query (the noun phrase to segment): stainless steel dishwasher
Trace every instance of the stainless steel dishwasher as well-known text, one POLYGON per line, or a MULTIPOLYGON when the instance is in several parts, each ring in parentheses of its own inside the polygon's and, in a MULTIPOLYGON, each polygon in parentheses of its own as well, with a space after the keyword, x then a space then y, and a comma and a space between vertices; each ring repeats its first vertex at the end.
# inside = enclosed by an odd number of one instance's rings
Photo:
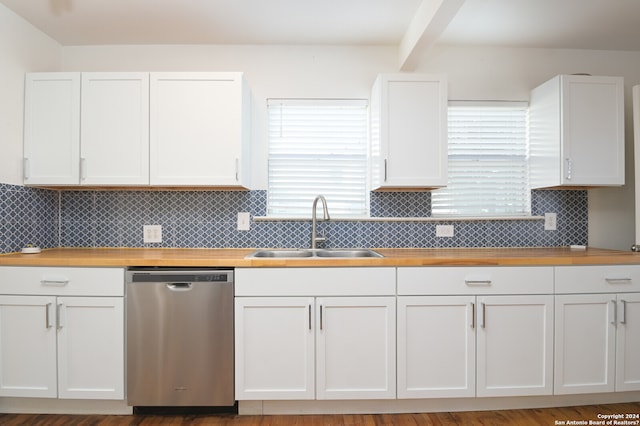
POLYGON ((214 407, 234 406, 233 300, 233 281, 234 271, 230 269, 201 270, 174 268, 130 268, 126 275, 126 301, 127 401, 130 406, 157 407, 214 407))

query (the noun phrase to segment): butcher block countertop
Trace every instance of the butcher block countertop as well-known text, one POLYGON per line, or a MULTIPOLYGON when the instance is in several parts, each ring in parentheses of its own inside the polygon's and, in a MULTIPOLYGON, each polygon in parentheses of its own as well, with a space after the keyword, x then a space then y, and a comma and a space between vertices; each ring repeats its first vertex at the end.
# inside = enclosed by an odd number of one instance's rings
POLYGON ((640 264, 640 255, 632 252, 609 250, 588 247, 584 249, 560 248, 474 248, 374 249, 384 256, 383 258, 252 258, 245 258, 255 249, 197 249, 165 248, 63 248, 47 249, 38 254, 13 253, 0 255, 0 265, 27 266, 60 266, 119 267, 142 266, 183 267, 339 267, 394 266, 454 266, 458 265, 475 266, 516 266, 626 264, 640 264))

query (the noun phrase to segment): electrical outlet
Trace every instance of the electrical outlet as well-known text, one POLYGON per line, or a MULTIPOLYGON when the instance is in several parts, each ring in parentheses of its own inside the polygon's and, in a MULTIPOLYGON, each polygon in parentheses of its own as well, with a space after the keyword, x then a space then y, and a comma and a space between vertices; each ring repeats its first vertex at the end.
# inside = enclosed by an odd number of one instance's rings
POLYGON ((143 243, 162 243, 162 225, 143 225, 143 243))
POLYGON ((449 237, 449 238, 454 236, 454 225, 436 225, 436 237, 449 237))
POLYGON ((246 231, 250 230, 250 213, 248 212, 238 212, 237 223, 237 230, 242 231, 246 231))
POLYGON ((545 213, 544 218, 545 216, 544 229, 547 230, 557 230, 557 217, 556 213, 545 213))

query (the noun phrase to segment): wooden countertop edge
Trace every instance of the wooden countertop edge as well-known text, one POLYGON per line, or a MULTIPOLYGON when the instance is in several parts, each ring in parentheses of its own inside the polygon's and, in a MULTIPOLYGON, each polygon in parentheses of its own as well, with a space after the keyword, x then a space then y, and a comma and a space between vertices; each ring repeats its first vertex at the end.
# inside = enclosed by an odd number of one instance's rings
POLYGON ((364 267, 387 266, 391 267, 416 266, 532 266, 626 264, 640 264, 640 254, 629 252, 593 248, 575 250, 567 248, 528 248, 508 249, 504 248, 418 249, 375 249, 386 257, 380 258, 324 259, 285 259, 245 258, 255 249, 157 249, 135 248, 63 248, 47 249, 38 254, 13 253, 0 255, 0 265, 13 266, 58 266, 81 267, 129 267, 133 266, 192 267, 364 267))

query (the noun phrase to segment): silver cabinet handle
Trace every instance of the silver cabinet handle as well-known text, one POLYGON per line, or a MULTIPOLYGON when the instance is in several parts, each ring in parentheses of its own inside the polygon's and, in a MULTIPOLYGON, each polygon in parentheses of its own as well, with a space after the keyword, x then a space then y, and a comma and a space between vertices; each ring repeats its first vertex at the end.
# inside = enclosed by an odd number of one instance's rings
POLYGON ((323 330, 323 305, 320 305, 320 330, 323 330))
POLYGON ((57 329, 59 330, 63 328, 62 322, 61 319, 61 314, 62 304, 57 304, 56 309, 56 319, 57 329))
POLYGON ((80 159, 80 172, 81 180, 86 180, 87 172, 86 157, 85 159, 84 157, 80 159))
POLYGON ((482 302, 481 307, 482 311, 481 328, 483 328, 483 330, 486 326, 486 304, 482 302))
POLYGON ((384 159, 384 182, 387 182, 388 178, 388 160, 386 159, 384 159))
POLYGON ((625 277, 623 278, 605 278, 606 283, 611 284, 631 284, 633 279, 625 277))
POLYGON ((30 175, 29 160, 26 156, 24 159, 23 157, 23 178, 26 180, 28 180, 30 175))
POLYGON ((43 285, 51 285, 62 286, 66 285, 70 282, 67 278, 67 280, 55 280, 43 279, 39 282, 43 285))
POLYGON ((567 168, 566 178, 567 180, 571 180, 572 178, 572 162, 571 158, 566 158, 567 168))
POLYGON ((470 304, 471 308, 471 322, 470 326, 472 330, 473 329, 475 328, 475 303, 471 302, 470 304))
POLYGON ((487 285, 491 285, 493 281, 489 280, 466 280, 465 278, 465 284, 471 286, 487 285))
POLYGON ((237 183, 239 180, 239 160, 237 157, 235 160, 235 179, 237 183))
POLYGON ((617 305, 616 300, 611 300, 612 306, 610 323, 614 325, 616 325, 617 321, 617 305))
POLYGON ((47 303, 45 306, 45 325, 46 329, 50 329, 52 327, 50 321, 50 308, 52 304, 53 303, 47 303))
POLYGON ((621 316, 620 324, 626 324, 626 300, 621 300, 621 312, 620 316, 621 316))
POLYGON ((312 330, 312 308, 310 303, 308 306, 308 329, 311 330, 312 330))

